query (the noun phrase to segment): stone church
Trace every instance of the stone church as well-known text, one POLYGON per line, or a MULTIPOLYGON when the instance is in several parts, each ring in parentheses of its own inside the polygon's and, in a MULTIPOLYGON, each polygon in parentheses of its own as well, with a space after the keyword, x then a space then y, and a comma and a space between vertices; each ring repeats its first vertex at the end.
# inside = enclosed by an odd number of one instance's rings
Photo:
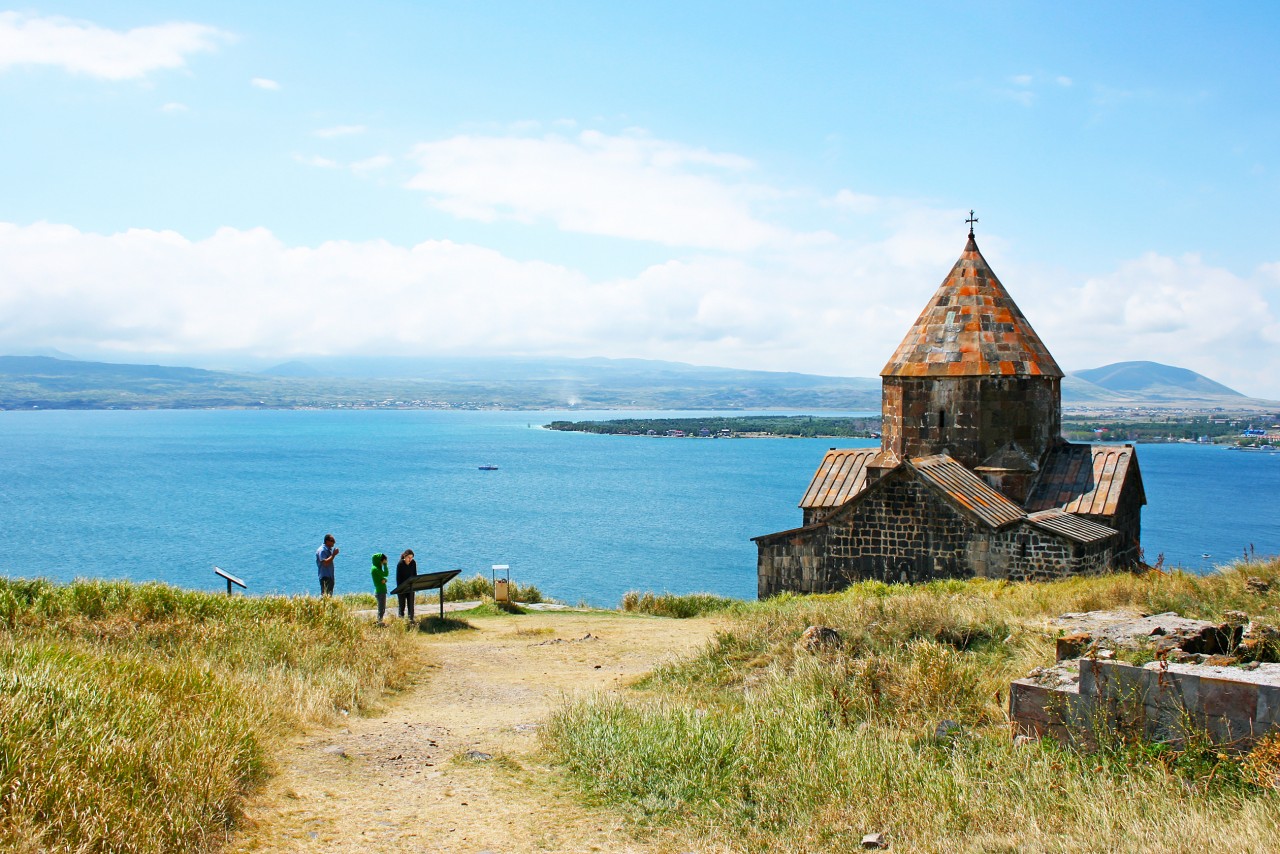
POLYGON ((758 593, 763 598, 783 591, 829 592, 866 578, 899 583, 978 576, 1013 580, 1044 579, 1099 572, 1139 561, 1140 510, 1146 501, 1134 446, 1072 444, 1061 437, 1061 370, 981 254, 971 229, 965 250, 882 371, 882 441, 880 449, 830 449, 802 497, 803 527, 758 537, 758 593))

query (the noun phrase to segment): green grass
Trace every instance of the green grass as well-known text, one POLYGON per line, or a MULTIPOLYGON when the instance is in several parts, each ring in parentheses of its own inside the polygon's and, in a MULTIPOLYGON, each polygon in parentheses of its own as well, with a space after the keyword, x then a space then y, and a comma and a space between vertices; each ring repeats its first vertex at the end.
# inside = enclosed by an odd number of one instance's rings
MULTIPOLYGON (((478 573, 469 578, 458 577, 445 586, 445 601, 468 601, 493 598, 494 589, 491 577, 478 573)), ((512 582, 510 586, 510 595, 513 601, 528 604, 536 604, 544 602, 543 594, 535 585, 512 582)), ((432 596, 429 601, 438 602, 438 596, 432 596)))
POLYGON ((721 611, 740 609, 746 605, 743 601, 704 593, 677 595, 667 593, 657 594, 650 592, 629 591, 621 598, 620 609, 625 612, 646 614, 654 616, 678 618, 690 618, 721 611))
MULTIPOLYGON (((493 598, 493 583, 489 577, 479 572, 469 578, 458 577, 447 583, 444 590, 446 602, 471 601, 493 598)), ((537 585, 511 582, 511 596, 514 601, 526 604, 535 604, 547 601, 537 585)), ((367 609, 376 607, 376 599, 371 592, 345 594, 340 598, 354 607, 367 609)), ((418 606, 439 603, 439 594, 433 593, 418 593, 415 601, 418 606)), ((395 606, 395 597, 388 594, 388 607, 395 606)), ((395 585, 389 584, 389 590, 395 585)))
POLYGON ((865 583, 833 596, 787 596, 725 612, 727 625, 699 655, 662 667, 625 696, 566 700, 542 733, 547 750, 592 800, 620 808, 640 823, 678 826, 732 851, 852 851, 865 832, 886 831, 899 851, 1012 851, 1265 850, 1280 834, 1280 792, 1258 784, 1247 763, 1202 744, 1178 751, 1118 735, 1094 753, 1078 752, 1047 741, 1015 748, 1006 717, 1008 682, 1053 659, 1053 639, 1044 619, 1071 611, 1128 606, 1150 612, 1173 610, 1208 619, 1236 609, 1273 620, 1280 609, 1280 561, 1233 569, 1205 577, 1182 574, 1088 578, 1053 583, 943 582, 915 587, 865 583), (843 647, 813 655, 796 644, 805 628, 816 623, 841 631, 843 647), (1258 596, 1245 590, 1248 575, 1270 580, 1273 591, 1258 596), (962 735, 938 741, 934 733, 944 719, 959 723, 962 735))
POLYGON ((497 603, 491 601, 485 602, 463 611, 452 612, 455 617, 496 617, 527 614, 528 611, 513 603, 497 603))
POLYGON ((157 585, 83 580, 62 586, 41 580, 0 580, 0 846, 53 851, 144 851, 207 850, 219 844, 239 817, 245 795, 267 776, 276 741, 304 722, 335 720, 340 711, 355 712, 372 706, 386 690, 404 686, 411 663, 406 632, 381 630, 352 616, 348 607, 333 598, 229 597, 157 585))
POLYGON ((417 631, 424 634, 443 634, 461 631, 475 630, 476 627, 464 619, 460 619, 455 616, 445 616, 432 615, 418 618, 417 631))

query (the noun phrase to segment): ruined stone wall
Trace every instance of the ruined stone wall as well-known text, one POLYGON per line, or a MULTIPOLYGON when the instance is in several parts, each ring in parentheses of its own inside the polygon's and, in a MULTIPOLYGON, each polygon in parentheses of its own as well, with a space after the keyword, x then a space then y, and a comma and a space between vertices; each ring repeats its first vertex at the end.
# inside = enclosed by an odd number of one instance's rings
POLYGON ((1003 446, 1013 441, 1035 460, 1061 435, 1060 379, 1047 377, 977 377, 884 377, 882 387, 882 448, 904 458, 947 452, 970 469, 976 467, 1003 446))
POLYGON ((1205 738, 1233 753, 1250 750, 1259 738, 1280 731, 1280 664, 1263 664, 1250 672, 1239 668, 1156 662, 1140 667, 1121 662, 1078 659, 1079 682, 1063 685, 1041 684, 1032 678, 1014 680, 1009 693, 1009 710, 1015 733, 1032 736, 1050 735, 1062 742, 1096 746, 1097 727, 1139 729, 1149 739, 1177 744, 1205 738))

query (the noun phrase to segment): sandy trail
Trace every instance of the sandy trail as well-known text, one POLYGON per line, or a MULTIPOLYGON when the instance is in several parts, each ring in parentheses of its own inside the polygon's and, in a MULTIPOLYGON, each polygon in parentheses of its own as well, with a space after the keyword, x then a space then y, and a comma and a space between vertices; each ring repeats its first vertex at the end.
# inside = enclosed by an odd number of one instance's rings
POLYGON ((390 700, 377 716, 350 719, 345 726, 309 733, 285 750, 277 777, 250 803, 244 830, 232 839, 229 851, 652 852, 689 851, 696 846, 662 834, 636 839, 614 813, 584 807, 571 797, 557 772, 541 764, 536 752, 538 726, 561 696, 621 687, 665 661, 701 646, 714 631, 712 621, 659 619, 604 613, 562 611, 470 620, 477 630, 418 637, 428 667, 418 685, 390 700))

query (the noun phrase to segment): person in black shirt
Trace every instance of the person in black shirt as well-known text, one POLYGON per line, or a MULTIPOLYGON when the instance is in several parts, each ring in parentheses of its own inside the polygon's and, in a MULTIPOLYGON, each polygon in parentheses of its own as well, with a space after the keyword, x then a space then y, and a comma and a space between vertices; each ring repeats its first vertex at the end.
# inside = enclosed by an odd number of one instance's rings
MULTIPOLYGON (((413 550, 404 550, 396 568, 396 582, 397 586, 417 574, 417 566, 413 550)), ((398 613, 400 617, 405 617, 407 608, 408 621, 414 621, 415 591, 398 593, 398 613)))

